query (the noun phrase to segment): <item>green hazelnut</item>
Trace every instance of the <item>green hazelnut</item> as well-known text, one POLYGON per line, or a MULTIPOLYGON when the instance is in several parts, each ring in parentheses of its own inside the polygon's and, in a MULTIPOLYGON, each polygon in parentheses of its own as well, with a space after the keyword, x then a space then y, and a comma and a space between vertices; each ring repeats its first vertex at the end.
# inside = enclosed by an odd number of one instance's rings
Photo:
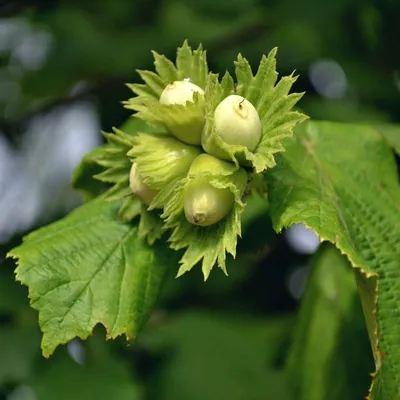
POLYGON ((186 219, 192 224, 200 226, 208 226, 216 223, 228 215, 234 205, 234 195, 230 188, 216 188, 210 182, 210 177, 215 178, 216 175, 229 176, 233 183, 244 187, 247 181, 247 173, 243 168, 237 169, 234 164, 219 159, 211 155, 203 153, 194 160, 190 168, 189 173, 193 178, 185 188, 184 197, 184 211, 186 219))
POLYGON ((200 153, 200 148, 182 143, 181 141, 169 136, 163 136, 147 133, 138 133, 132 138, 133 146, 131 150, 127 153, 128 157, 134 159, 137 164, 139 173, 146 177, 145 182, 154 189, 162 189, 171 182, 184 178, 187 174, 193 162, 200 153))
POLYGON ((167 106, 179 105, 181 108, 171 108, 171 110, 166 110, 164 119, 164 123, 169 133, 185 143, 193 145, 200 145, 202 132, 205 124, 204 109, 204 101, 193 103, 194 92, 198 92, 201 97, 205 92, 198 86, 187 80, 175 81, 167 85, 160 97, 160 104, 167 106))
POLYGON ((229 188, 221 189, 213 187, 208 181, 206 177, 197 177, 190 182, 186 188, 184 198, 184 210, 186 218, 192 224, 200 226, 208 226, 216 223, 226 216, 232 209, 234 202, 234 198, 233 194, 229 188))
POLYGON ((167 85, 163 91, 160 97, 160 104, 170 105, 177 104, 182 105, 186 105, 187 101, 192 102, 194 92, 199 92, 202 96, 205 92, 198 86, 194 84, 187 80, 181 81, 175 81, 167 85))
POLYGON ((141 199, 146 205, 150 205, 156 195, 157 195, 158 191, 152 189, 147 185, 144 182, 137 169, 136 163, 133 163, 130 172, 129 181, 130 187, 134 195, 141 199))
POLYGON ((217 173, 227 174, 234 172, 236 168, 233 163, 222 160, 210 154, 202 153, 195 158, 191 165, 189 170, 189 174, 193 175, 204 172, 217 173))
MULTIPOLYGON (((215 134, 221 138, 227 145, 238 145, 246 147, 249 151, 253 152, 257 148, 262 136, 262 126, 260 118, 256 109, 248 100, 241 96, 237 95, 230 95, 218 104, 214 112, 214 128, 215 134)), ((211 142, 204 141, 203 146, 207 152, 223 159, 230 159, 223 150, 209 144, 211 142)))

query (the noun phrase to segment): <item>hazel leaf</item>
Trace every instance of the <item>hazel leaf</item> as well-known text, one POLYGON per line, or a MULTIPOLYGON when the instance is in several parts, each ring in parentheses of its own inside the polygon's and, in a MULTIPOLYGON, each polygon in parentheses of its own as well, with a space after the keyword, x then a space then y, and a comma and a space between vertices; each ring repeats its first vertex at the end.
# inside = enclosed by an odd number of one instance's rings
POLYGON ((400 367, 399 331, 400 315, 397 311, 400 306, 400 280, 398 272, 400 264, 400 189, 396 161, 389 145, 377 129, 370 125, 319 121, 310 121, 297 128, 293 140, 288 140, 286 151, 279 155, 278 166, 266 174, 271 217, 274 227, 278 231, 297 223, 302 223, 314 231, 322 240, 331 242, 347 257, 357 273, 358 287, 365 315, 376 367, 368 399, 398 399, 400 383, 399 371, 400 367))
POLYGON ((158 243, 151 247, 138 238, 138 226, 117 221, 116 214, 118 204, 112 204, 105 202, 102 196, 85 204, 72 212, 65 218, 38 230, 24 237, 23 243, 11 251, 8 256, 17 259, 16 279, 28 287, 31 306, 39 312, 39 323, 43 333, 42 348, 44 357, 50 356, 58 345, 66 343, 76 337, 85 339, 90 335, 97 324, 102 324, 106 329, 108 339, 123 335, 133 339, 146 322, 152 311, 165 278, 176 262, 174 252, 170 251, 164 243, 158 243))

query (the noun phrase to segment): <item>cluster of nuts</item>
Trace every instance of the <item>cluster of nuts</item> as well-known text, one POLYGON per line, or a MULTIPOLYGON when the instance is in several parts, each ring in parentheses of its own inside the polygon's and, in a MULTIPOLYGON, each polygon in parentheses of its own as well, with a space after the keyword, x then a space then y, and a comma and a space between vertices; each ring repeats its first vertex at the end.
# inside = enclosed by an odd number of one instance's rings
MULTIPOLYGON (((189 223, 199 226, 209 226, 217 223, 230 213, 234 205, 235 200, 233 190, 229 187, 218 187, 210 182, 210 176, 215 175, 228 169, 232 171, 231 182, 241 182, 240 187, 245 187, 249 175, 243 166, 236 167, 226 153, 219 148, 211 145, 205 138, 205 132, 206 118, 204 113, 200 113, 200 117, 171 121, 166 127, 169 135, 168 145, 163 144, 160 138, 160 146, 164 145, 166 160, 176 162, 176 168, 181 170, 185 168, 184 174, 192 178, 184 188, 183 199, 183 208, 186 219, 189 223)), ((260 118, 256 109, 246 98, 238 95, 229 95, 219 103, 215 109, 212 120, 214 133, 228 145, 236 145, 243 146, 252 152, 257 148, 262 136, 262 126, 260 118)), ((181 81, 175 81, 168 84, 163 90, 159 99, 159 103, 166 106, 174 106, 178 105, 185 107, 192 105, 195 98, 201 110, 204 99, 204 90, 192 82, 188 78, 181 81)), ((140 174, 137 162, 133 159, 130 175, 130 187, 133 193, 149 207, 159 192, 159 188, 151 186, 146 178, 140 174)))

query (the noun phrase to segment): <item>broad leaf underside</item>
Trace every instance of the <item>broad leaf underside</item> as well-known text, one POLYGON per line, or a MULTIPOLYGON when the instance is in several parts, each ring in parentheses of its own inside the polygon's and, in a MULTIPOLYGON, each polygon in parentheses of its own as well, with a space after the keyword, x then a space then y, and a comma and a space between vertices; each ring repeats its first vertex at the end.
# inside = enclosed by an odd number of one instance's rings
POLYGON ((398 398, 400 378, 396 371, 400 371, 400 333, 398 329, 400 325, 400 190, 394 158, 388 145, 376 129, 369 126, 324 122, 308 122, 297 129, 294 138, 287 141, 286 152, 279 157, 276 167, 267 174, 271 215, 276 229, 280 230, 295 223, 304 223, 318 234, 322 240, 333 242, 366 277, 378 276, 376 292, 360 293, 366 311, 376 316, 376 324, 368 324, 370 337, 376 360, 382 360, 376 364, 377 370, 371 390, 370 399, 398 398), (376 304, 376 310, 369 309, 376 304), (376 331, 370 331, 376 325, 376 331))

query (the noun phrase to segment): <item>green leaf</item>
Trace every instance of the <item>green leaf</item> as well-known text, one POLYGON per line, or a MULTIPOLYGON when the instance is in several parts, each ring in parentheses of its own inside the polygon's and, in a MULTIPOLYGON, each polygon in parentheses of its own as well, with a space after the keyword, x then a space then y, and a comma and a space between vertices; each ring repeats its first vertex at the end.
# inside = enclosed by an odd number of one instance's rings
POLYGON ((110 204, 101 197, 82 206, 60 221, 38 230, 25 237, 22 244, 10 252, 9 256, 17 259, 16 277, 23 284, 28 286, 31 306, 39 312, 39 323, 43 333, 42 346, 44 356, 48 357, 59 344, 66 343, 76 336, 85 339, 90 335, 96 324, 103 324, 107 331, 107 338, 114 338, 124 333, 129 339, 135 337, 146 321, 153 308, 165 276, 169 269, 174 270, 174 254, 161 245, 150 247, 137 237, 137 228, 118 221, 116 215, 118 204, 110 204))
POLYGON ((396 153, 400 155, 400 125, 398 124, 381 123, 379 124, 374 124, 374 125, 377 129, 385 138, 388 142, 394 149, 396 153))
POLYGON ((153 397, 162 400, 189 399, 193 400, 216 399, 242 400, 247 399, 271 399, 290 400, 283 370, 274 366, 275 360, 280 356, 279 351, 283 346, 289 335, 293 322, 287 318, 266 319, 254 318, 238 314, 232 316, 210 312, 194 311, 171 316, 165 324, 158 326, 156 330, 148 330, 146 336, 142 336, 143 342, 152 352, 156 351, 166 356, 165 364, 158 374, 152 389, 153 397))
POLYGON ((369 351, 370 347, 354 276, 354 272, 346 259, 331 245, 323 245, 314 261, 311 273, 301 305, 297 326, 293 335, 293 340, 288 359, 288 371, 292 390, 298 400, 349 400, 365 398, 371 380, 370 373, 373 367, 373 360, 369 351))
POLYGON ((141 389, 138 383, 132 379, 131 372, 126 364, 125 360, 118 358, 112 354, 107 343, 100 338, 93 336, 85 344, 86 351, 84 365, 77 364, 65 351, 58 351, 48 363, 47 368, 33 378, 32 387, 38 399, 45 400, 53 400, 56 393, 56 398, 60 400, 73 400, 100 399, 137 400, 142 399, 141 389))
POLYGON ((204 95, 206 107, 206 124, 202 139, 204 149, 211 148, 218 149, 236 163, 245 161, 254 168, 255 172, 259 173, 275 166, 275 154, 284 151, 283 139, 292 136, 295 125, 305 120, 307 116, 292 109, 305 93, 295 93, 289 94, 291 87, 297 78, 292 75, 283 77, 275 86, 278 75, 276 71, 276 53, 277 49, 273 49, 267 56, 262 57, 258 71, 254 76, 247 60, 240 55, 235 63, 237 83, 235 91, 233 87, 233 80, 227 73, 219 84, 217 77, 210 75, 204 95), (234 93, 244 97, 252 103, 256 109, 262 122, 262 139, 254 152, 250 152, 246 147, 227 144, 216 134, 213 119, 214 112, 218 104, 226 97, 234 93))
POLYGON ((366 278, 376 275, 378 279, 377 298, 375 293, 368 293, 362 297, 364 310, 368 310, 365 298, 373 296, 367 304, 376 304, 372 318, 376 319, 377 332, 369 332, 374 353, 381 355, 382 363, 375 366, 377 370, 369 399, 397 398, 400 381, 400 356, 398 327, 400 323, 400 315, 392 310, 400 309, 400 281, 397 274, 400 264, 400 189, 394 157, 386 142, 376 129, 367 125, 321 122, 310 122, 299 126, 293 140, 287 142, 286 152, 277 159, 277 167, 267 173, 271 217, 277 231, 296 223, 304 223, 318 234, 321 239, 331 241, 342 253, 346 254, 353 266, 361 269, 366 278))

